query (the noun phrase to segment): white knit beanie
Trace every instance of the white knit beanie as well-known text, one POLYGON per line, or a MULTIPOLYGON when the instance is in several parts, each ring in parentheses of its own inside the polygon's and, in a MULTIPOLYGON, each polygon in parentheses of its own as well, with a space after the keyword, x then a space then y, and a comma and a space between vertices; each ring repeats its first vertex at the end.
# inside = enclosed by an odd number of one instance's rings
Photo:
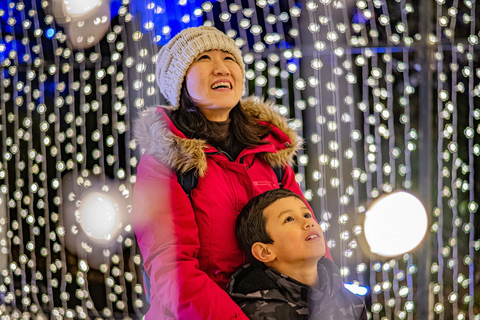
MULTIPOLYGON (((242 53, 233 40, 225 34, 214 27, 202 26, 185 29, 178 34, 162 47, 157 56, 156 69, 156 80, 162 94, 170 102, 171 106, 164 106, 168 109, 174 110, 178 109, 182 84, 188 69, 200 53, 211 50, 221 50, 232 54, 236 62, 240 67, 242 71, 242 78, 245 79, 245 66, 242 57, 242 53)), ((246 86, 244 81, 243 88, 246 86)))

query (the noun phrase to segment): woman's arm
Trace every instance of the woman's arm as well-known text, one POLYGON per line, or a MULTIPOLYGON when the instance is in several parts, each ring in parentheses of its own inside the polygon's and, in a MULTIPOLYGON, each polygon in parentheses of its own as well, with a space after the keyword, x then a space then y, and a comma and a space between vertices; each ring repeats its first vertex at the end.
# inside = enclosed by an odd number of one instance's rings
POLYGON ((212 280, 200 269, 197 257, 200 248, 197 226, 194 213, 189 199, 177 181, 175 174, 156 161, 152 156, 146 155, 141 159, 137 172, 137 179, 134 190, 132 219, 136 236, 144 261, 144 266, 151 282, 151 306, 145 319, 159 319, 172 317, 178 319, 248 319, 234 301, 212 280))

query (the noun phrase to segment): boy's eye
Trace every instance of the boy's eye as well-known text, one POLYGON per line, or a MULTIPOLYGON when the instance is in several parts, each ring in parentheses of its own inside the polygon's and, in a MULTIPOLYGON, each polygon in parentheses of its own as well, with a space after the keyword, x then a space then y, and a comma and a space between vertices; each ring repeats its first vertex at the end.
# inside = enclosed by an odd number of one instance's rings
POLYGON ((311 218, 312 217, 311 213, 307 213, 303 215, 305 216, 303 217, 307 218, 311 218))
POLYGON ((292 217, 287 217, 285 220, 285 222, 290 222, 294 220, 292 217))
POLYGON ((228 56, 224 59, 226 60, 230 60, 235 61, 235 59, 233 57, 229 56, 228 56))
POLYGON ((200 56, 197 60, 207 59, 211 58, 207 55, 204 55, 200 56))

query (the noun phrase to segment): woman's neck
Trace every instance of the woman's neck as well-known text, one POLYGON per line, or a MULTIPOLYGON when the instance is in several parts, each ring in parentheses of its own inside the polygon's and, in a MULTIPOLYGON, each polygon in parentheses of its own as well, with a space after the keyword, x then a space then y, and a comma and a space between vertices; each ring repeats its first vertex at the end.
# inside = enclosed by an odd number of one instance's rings
POLYGON ((207 108, 200 111, 204 114, 204 115, 206 119, 212 122, 221 122, 229 120, 231 108, 230 110, 216 109, 209 109, 207 108))
POLYGON ((232 119, 228 119, 224 121, 210 121, 214 126, 216 129, 217 134, 218 132, 218 137, 224 137, 228 136, 229 128, 231 120, 232 119))

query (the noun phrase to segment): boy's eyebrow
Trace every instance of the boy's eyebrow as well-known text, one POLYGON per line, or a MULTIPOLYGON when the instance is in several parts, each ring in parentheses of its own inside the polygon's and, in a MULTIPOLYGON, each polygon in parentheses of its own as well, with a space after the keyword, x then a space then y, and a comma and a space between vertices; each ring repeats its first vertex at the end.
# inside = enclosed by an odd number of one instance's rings
MULTIPOLYGON (((290 212, 292 212, 292 210, 288 209, 286 210, 285 210, 279 213, 277 217, 278 218, 282 217, 281 216, 290 212)), ((307 209, 310 213, 310 209, 306 206, 304 206, 300 209, 304 210, 302 209, 307 209)))
POLYGON ((281 216, 290 212, 292 212, 292 210, 288 209, 287 210, 280 212, 277 217, 280 218, 281 216))

